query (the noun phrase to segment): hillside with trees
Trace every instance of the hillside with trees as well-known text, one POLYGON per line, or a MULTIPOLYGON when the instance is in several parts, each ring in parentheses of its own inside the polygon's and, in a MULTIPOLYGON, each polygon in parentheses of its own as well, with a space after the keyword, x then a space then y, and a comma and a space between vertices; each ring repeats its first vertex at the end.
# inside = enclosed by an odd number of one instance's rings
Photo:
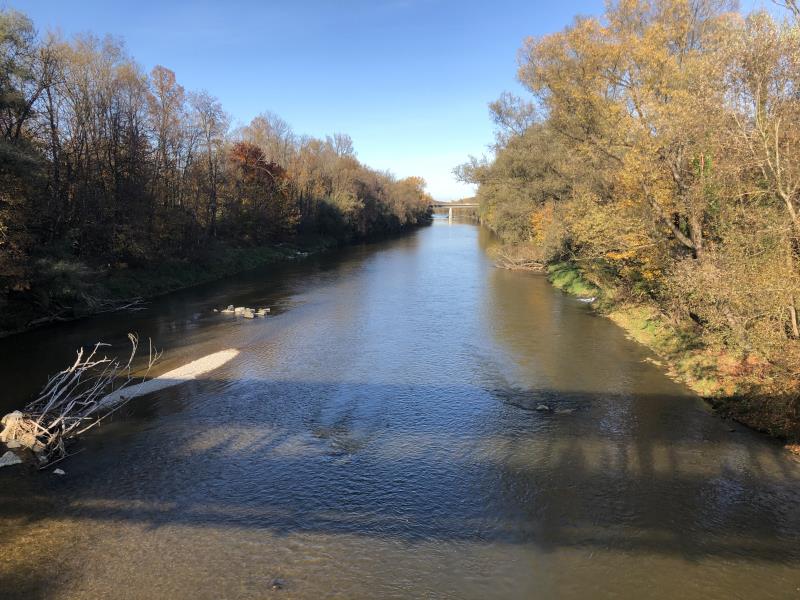
POLYGON ((493 159, 472 159, 457 170, 463 179, 478 183, 482 220, 504 239, 508 261, 548 269, 555 282, 599 297, 598 305, 668 359, 675 373, 736 418, 781 436, 797 437, 800 432, 800 329, 797 315, 800 299, 800 9, 791 1, 770 12, 740 13, 732 3, 716 0, 621 0, 611 3, 602 17, 579 17, 563 31, 526 41, 520 52, 518 77, 531 96, 519 98, 506 94, 490 106, 498 131, 493 159))
POLYGON ((155 265, 171 265, 172 280, 162 285, 156 279, 148 294, 193 282, 174 273, 197 269, 222 272, 254 264, 267 247, 307 240, 340 243, 393 233, 428 221, 430 199, 420 178, 397 179, 389 173, 373 170, 358 161, 350 137, 340 133, 322 140, 295 134, 287 122, 265 111, 246 126, 234 128, 220 102, 209 93, 185 91, 171 70, 158 65, 147 74, 117 39, 86 34, 68 40, 56 34, 39 35, 28 17, 11 9, 0 11, 0 310, 0 330, 14 330, 35 322, 67 318, 113 305, 124 294, 140 295, 135 285, 108 286, 121 273, 153 270, 155 265))

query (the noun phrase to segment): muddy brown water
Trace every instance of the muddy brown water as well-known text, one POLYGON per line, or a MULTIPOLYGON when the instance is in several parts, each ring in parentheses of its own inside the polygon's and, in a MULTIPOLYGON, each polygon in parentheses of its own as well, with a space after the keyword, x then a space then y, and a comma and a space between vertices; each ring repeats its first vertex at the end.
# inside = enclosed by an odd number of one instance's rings
POLYGON ((157 299, 142 313, 108 315, 0 340, 0 411, 15 409, 79 347, 101 339, 120 345, 129 330, 152 338, 165 349, 162 371, 228 347, 241 351, 233 361, 199 379, 137 400, 79 445, 83 451, 62 464, 66 476, 0 470, 0 597, 7 598, 632 598, 800 598, 800 465, 771 440, 714 416, 698 399, 650 363, 648 353, 578 301, 551 288, 542 276, 494 269, 486 253, 490 235, 474 225, 439 220, 410 236, 257 271, 157 299), (226 304, 272 306, 270 318, 247 321, 211 312, 226 304))

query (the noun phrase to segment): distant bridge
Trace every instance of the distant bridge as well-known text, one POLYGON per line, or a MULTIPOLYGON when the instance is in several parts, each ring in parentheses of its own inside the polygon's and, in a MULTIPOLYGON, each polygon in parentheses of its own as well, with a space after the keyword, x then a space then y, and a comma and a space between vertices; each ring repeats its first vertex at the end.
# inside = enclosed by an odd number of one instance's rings
POLYGON ((433 209, 437 209, 448 208, 448 219, 451 223, 453 219, 453 209, 467 208, 474 209, 479 208, 479 204, 475 202, 434 202, 429 206, 433 209))

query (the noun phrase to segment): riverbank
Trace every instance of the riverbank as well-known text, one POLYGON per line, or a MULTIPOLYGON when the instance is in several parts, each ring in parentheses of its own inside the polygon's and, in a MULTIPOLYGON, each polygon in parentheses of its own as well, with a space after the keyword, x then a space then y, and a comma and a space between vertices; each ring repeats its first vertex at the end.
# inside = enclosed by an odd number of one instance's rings
POLYGON ((175 291, 218 280, 227 276, 275 263, 300 259, 338 247, 343 244, 331 236, 305 236, 286 243, 249 247, 236 247, 220 242, 212 244, 203 252, 191 258, 167 258, 157 263, 141 267, 130 267, 124 264, 110 265, 90 265, 75 259, 43 259, 38 261, 36 276, 30 288, 12 295, 0 313, 0 338, 57 322, 69 321, 105 312, 110 312, 129 305, 135 309, 147 300, 175 291))
POLYGON ((776 372, 775 367, 755 356, 737 357, 718 346, 711 345, 703 339, 692 323, 674 323, 660 312, 655 305, 619 301, 613 289, 597 280, 573 263, 562 262, 549 265, 547 269, 548 278, 555 287, 574 296, 595 299, 590 303, 598 313, 610 319, 625 330, 630 338, 652 350, 659 358, 658 364, 674 379, 683 383, 711 404, 721 416, 732 419, 749 427, 786 441, 790 450, 797 452, 800 447, 800 427, 793 394, 781 391, 783 373, 776 372))

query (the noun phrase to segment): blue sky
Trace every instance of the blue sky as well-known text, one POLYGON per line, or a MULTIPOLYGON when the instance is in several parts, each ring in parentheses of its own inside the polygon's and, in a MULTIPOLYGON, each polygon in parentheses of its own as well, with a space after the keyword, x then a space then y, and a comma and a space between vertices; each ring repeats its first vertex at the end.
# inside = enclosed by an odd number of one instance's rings
POLYGON ((131 55, 148 70, 159 63, 175 71, 179 82, 189 90, 205 89, 219 98, 236 123, 244 123, 263 110, 274 111, 290 123, 296 132, 319 136, 342 131, 352 136, 360 160, 373 167, 390 170, 399 176, 420 175, 426 179, 429 191, 438 199, 452 199, 472 194, 471 188, 456 183, 450 171, 470 154, 483 154, 494 136, 486 105, 505 90, 522 91, 515 79, 517 51, 526 35, 540 35, 563 28, 577 14, 594 14, 602 12, 603 0, 524 1, 382 0, 206 1, 180 2, 142 0, 128 3, 109 0, 0 0, 0 4, 29 14, 39 30, 58 29, 67 35, 88 31, 101 35, 108 33, 123 38, 131 55))

